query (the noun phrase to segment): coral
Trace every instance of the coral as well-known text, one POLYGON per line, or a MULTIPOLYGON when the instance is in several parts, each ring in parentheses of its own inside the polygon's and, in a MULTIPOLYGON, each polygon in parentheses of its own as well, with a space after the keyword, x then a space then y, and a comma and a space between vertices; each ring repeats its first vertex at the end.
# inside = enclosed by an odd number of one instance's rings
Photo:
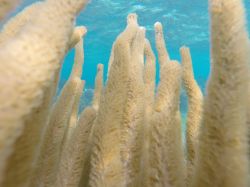
POLYGON ((149 122, 152 114, 155 96, 155 85, 156 69, 156 65, 155 60, 156 62, 155 56, 153 52, 149 41, 146 38, 145 42, 144 53, 146 60, 144 70, 144 75, 143 75, 145 87, 145 112, 144 123, 142 131, 143 141, 142 147, 141 162, 140 176, 139 181, 141 182, 140 186, 144 186, 146 187, 149 183, 147 179, 148 175, 149 169, 143 169, 146 168, 150 168, 149 163, 149 150, 150 140, 149 136, 150 130, 150 126, 149 122))
POLYGON ((107 83, 100 101, 99 109, 96 120, 94 124, 93 147, 91 161, 90 186, 125 186, 125 175, 124 166, 121 160, 124 159, 120 154, 121 150, 121 139, 122 134, 121 129, 125 128, 123 124, 127 122, 126 119, 128 115, 124 112, 128 97, 128 85, 130 76, 131 58, 131 46, 133 39, 134 39, 139 28, 137 24, 136 17, 134 14, 128 15, 128 25, 124 32, 119 35, 114 45, 114 60, 109 73, 109 77, 107 83), (113 146, 110 146, 111 142, 113 146))
POLYGON ((145 30, 143 27, 140 27, 137 32, 131 47, 131 55, 129 76, 127 84, 127 95, 126 102, 124 105, 123 123, 121 125, 121 158, 124 164, 124 167, 126 171, 126 180, 128 186, 138 186, 139 181, 138 176, 140 169, 140 163, 142 147, 142 127, 144 120, 144 110, 145 106, 144 101, 145 89, 143 77, 144 71, 144 52, 145 30))
POLYGON ((111 52, 108 64, 108 68, 107 77, 109 76, 109 73, 114 60, 114 43, 111 50, 111 52))
POLYGON ((77 125, 78 117, 79 107, 80 99, 82 95, 84 89, 85 83, 85 81, 81 81, 81 82, 77 88, 75 98, 74 96, 74 101, 72 107, 71 115, 69 119, 69 124, 67 128, 66 139, 65 138, 65 143, 71 139, 72 134, 77 125))
MULTIPOLYGON (((78 1, 74 3, 65 4, 60 1, 49 0, 44 2, 37 12, 37 16, 24 27, 20 33, 7 42, 0 46, 1 74, 0 90, 5 90, 0 93, 0 100, 1 104, 0 109, 1 139, 2 145, 0 151, 0 184, 3 184, 3 179, 9 179, 2 173, 8 166, 7 158, 14 154, 18 157, 19 155, 14 152, 16 144, 18 144, 18 140, 25 134, 32 134, 32 132, 27 132, 29 124, 38 117, 35 113, 37 112, 47 97, 50 84, 53 80, 54 75, 59 66, 59 64, 65 54, 72 31, 73 22, 74 18, 79 11, 85 4, 85 0, 78 1), (47 32, 48 29, 52 32, 47 32)), ((20 186, 26 184, 28 175, 19 170, 28 170, 18 165, 21 164, 28 168, 30 164, 25 165, 25 162, 19 162, 14 165, 17 169, 12 168, 8 174, 12 178, 21 178, 20 186)), ((34 140, 31 138, 28 145, 23 144, 22 148, 22 152, 30 153, 27 158, 27 162, 36 154, 37 148, 37 136, 34 140)), ((34 134, 42 127, 38 124, 34 129, 34 134)), ((46 116, 41 117, 45 122, 46 116)), ((47 106, 42 108, 45 111, 48 107, 47 106)))
MULTIPOLYGON (((90 163, 93 139, 94 128, 92 128, 89 134, 87 145, 85 149, 85 155, 84 160, 83 169, 81 177, 80 186, 87 186, 89 181, 89 175, 91 167, 90 163)), ((92 100, 92 107, 97 113, 99 110, 99 105, 102 94, 103 88, 103 64, 98 64, 97 67, 97 71, 95 85, 94 96, 92 100)), ((79 123, 83 123, 84 117, 84 113, 83 111, 79 120, 79 123)))
POLYGON ((187 181, 189 186, 190 181, 192 178, 193 171, 196 151, 198 136, 198 134, 201 122, 202 116, 203 100, 203 96, 198 84, 197 83, 194 77, 192 62, 191 56, 189 48, 185 47, 180 48, 180 52, 182 60, 182 67, 183 71, 182 76, 183 81, 188 97, 188 110, 186 126, 187 126, 186 136, 187 148, 187 181))
POLYGON ((43 143, 41 149, 39 161, 37 167, 38 172, 33 180, 37 183, 36 186, 43 185, 47 186, 52 185, 55 179, 56 171, 59 163, 61 152, 63 148, 63 145, 66 140, 66 135, 69 121, 71 114, 74 101, 79 87, 82 87, 82 81, 77 76, 73 79, 68 81, 66 85, 65 85, 59 98, 52 110, 49 123, 46 130, 43 143))
POLYGON ((1 44, 16 36, 16 35, 22 31, 23 27, 29 23, 34 17, 34 13, 41 7, 43 3, 41 2, 36 2, 38 3, 34 3, 27 7, 15 16, 9 20, 8 21, 3 27, 0 33, 0 44, 1 44))
POLYGON ((171 61, 164 64, 161 68, 161 81, 159 86, 155 104, 155 112, 153 117, 152 126, 156 128, 155 134, 158 131, 160 137, 160 141, 162 145, 160 148, 162 153, 163 170, 162 174, 163 180, 169 180, 167 181, 162 181, 164 185, 168 182, 172 186, 185 186, 184 181, 185 177, 185 173, 184 152, 182 145, 181 129, 181 125, 176 119, 176 115, 178 115, 179 103, 180 86, 181 76, 181 68, 177 61, 171 61), (162 103, 159 111, 158 103, 162 103), (163 97, 164 101, 160 101, 163 97))
POLYGON ((165 45, 164 36, 162 30, 162 26, 158 21, 155 25, 155 36, 158 55, 159 60, 160 64, 160 82, 154 106, 154 112, 151 121, 151 144, 152 149, 157 149, 150 151, 152 155, 150 159, 151 167, 155 169, 152 173, 156 172, 158 174, 153 177, 154 180, 151 182, 158 182, 157 186, 158 185, 164 186, 169 184, 172 186, 185 186, 184 180, 186 175, 186 172, 184 158, 184 151, 182 145, 181 129, 181 125, 179 107, 180 88, 181 74, 181 68, 178 62, 170 60, 165 45))
POLYGON ((245 187, 249 186, 249 169, 247 137, 246 108, 247 92, 249 72, 248 65, 249 60, 248 41, 248 36, 246 31, 244 11, 242 1, 234 0, 210 0, 211 25, 212 59, 212 67, 211 74, 207 89, 207 95, 204 102, 204 108, 202 124, 199 137, 199 145, 197 151, 197 160, 192 187, 209 187, 213 186, 233 187, 238 186, 245 187))
POLYGON ((112 47, 109 61, 106 85, 103 76, 104 66, 98 63, 93 101, 79 116, 79 106, 85 82, 81 80, 84 61, 84 39, 87 29, 83 26, 74 27, 75 17, 86 4, 87 0, 46 0, 31 5, 7 22, 0 33, 0 138, 0 186, 45 186, 72 187, 81 186, 100 187, 104 186, 113 187, 150 187, 190 187, 222 187, 249 186, 249 133, 250 126, 249 47, 249 40, 246 30, 243 5, 240 0, 210 0, 211 24, 212 71, 204 101, 202 93, 194 77, 190 50, 186 46, 180 49, 182 65, 177 61, 170 59, 165 43, 162 23, 155 23, 155 40, 160 68, 160 81, 156 91, 156 58, 149 41, 145 37, 145 28, 139 26, 136 14, 129 14, 127 18, 127 27, 116 39, 112 47), (75 58, 71 74, 58 97, 55 97, 63 58, 71 47, 75 47, 75 58), (180 102, 181 81, 183 83, 188 96, 188 109, 186 138, 187 142, 182 141, 180 102), (186 157, 183 150, 186 145, 187 151, 186 157))
MULTIPOLYGON (((84 57, 83 38, 81 37, 84 37, 87 31, 88 30, 84 27, 77 27, 79 28, 78 32, 80 33, 74 35, 77 36, 78 34, 78 37, 77 38, 71 41, 77 41, 76 39, 79 38, 78 42, 75 47, 75 56, 73 68, 69 79, 74 79, 72 78, 77 77, 81 78, 83 70, 84 61, 84 57)), ((79 108, 80 100, 81 97, 84 89, 85 81, 81 81, 83 82, 77 88, 76 93, 72 107, 71 115, 69 121, 69 125, 67 131, 66 140, 64 141, 68 141, 69 140, 74 129, 77 125, 79 108)))
POLYGON ((95 88, 93 98, 92 104, 94 109, 96 109, 98 112, 100 100, 103 88, 103 64, 98 64, 97 69, 97 73, 95 81, 95 88))
POLYGON ((164 37, 162 26, 163 25, 159 22, 156 22, 154 26, 155 28, 155 36, 156 46, 158 53, 158 57, 160 65, 168 61, 170 61, 170 59, 166 46, 165 42, 164 37))
MULTIPOLYGON (((76 46, 75 63, 71 75, 69 79, 65 85, 58 99, 54 105, 50 116, 49 123, 46 129, 44 137, 44 141, 42 144, 35 175, 33 177, 32 184, 35 186, 42 184, 46 186, 48 185, 52 185, 55 179, 56 172, 58 167, 62 151, 65 147, 66 142, 69 141, 72 132, 76 125, 77 121, 79 99, 80 99, 85 82, 81 80, 83 57, 83 43, 81 38, 79 42, 76 46)), ((84 34, 87 32, 82 32, 81 35, 83 38, 84 34)))
POLYGON ((173 186, 184 186, 180 184, 183 183, 183 171, 183 156, 181 143, 181 137, 180 124, 176 124, 175 116, 178 108, 178 103, 180 86, 181 70, 180 66, 176 61, 171 61, 162 65, 161 74, 161 79, 159 87, 153 114, 150 123, 150 157, 150 169, 151 167, 149 186, 168 186, 168 182, 173 186), (157 107, 157 103, 163 98, 167 98, 167 101, 161 101, 165 104, 161 106, 161 111, 157 107), (161 95, 166 95, 166 97, 158 97, 161 93, 161 95))
POLYGON ((84 63, 84 47, 83 49, 84 42, 82 38, 82 37, 86 35, 87 31, 87 28, 84 26, 76 26, 74 30, 71 37, 69 45, 69 49, 70 49, 76 46, 76 53, 78 53, 78 55, 75 55, 75 61, 74 65, 78 67, 73 69, 78 72, 72 73, 75 74, 78 76, 82 74, 82 67, 84 63))
POLYGON ((153 107, 155 96, 155 85, 156 69, 156 65, 155 60, 156 62, 155 56, 153 52, 149 41, 147 39, 145 42, 145 54, 146 60, 144 70, 144 74, 145 92, 145 101, 147 102, 146 106, 149 110, 149 114, 153 107))
POLYGON ((96 110, 90 107, 85 109, 81 115, 80 119, 78 122, 78 124, 74 130, 70 139, 66 143, 65 148, 62 153, 62 157, 60 163, 59 169, 57 175, 57 180, 55 186, 61 187, 78 186, 85 161, 88 154, 85 153, 87 153, 86 148, 87 150, 89 136, 93 122, 96 116, 96 110))

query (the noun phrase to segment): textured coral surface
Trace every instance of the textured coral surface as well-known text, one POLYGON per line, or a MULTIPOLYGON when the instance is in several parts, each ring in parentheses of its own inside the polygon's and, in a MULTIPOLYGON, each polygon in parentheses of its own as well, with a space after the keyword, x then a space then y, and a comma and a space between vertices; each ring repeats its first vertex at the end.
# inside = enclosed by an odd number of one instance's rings
MULTIPOLYGON (((250 105, 250 54, 250 44, 245 21, 244 5, 241 0, 209 0, 211 43, 211 74, 204 96, 195 78, 190 49, 185 46, 180 48, 181 63, 171 58, 164 36, 164 26, 159 22, 154 23, 156 55, 154 54, 153 47, 146 37, 146 29, 139 24, 137 15, 132 13, 127 16, 127 26, 117 37, 112 46, 108 67, 98 63, 96 70, 95 86, 92 102, 81 112, 80 99, 84 92, 85 81, 82 80, 85 51, 84 40, 87 30, 85 26, 75 26, 75 17, 88 2, 85 0, 46 0, 31 5, 15 16, 9 19, 0 31, 0 179, 0 186, 9 187, 158 187, 250 187, 249 159, 250 105), (66 83, 57 95, 62 60, 71 48, 75 48, 75 56, 73 69, 66 83), (182 135, 180 104, 182 101, 180 97, 182 88, 186 91, 188 98, 188 110, 186 124, 186 140, 182 135), (160 69, 159 75, 160 81, 156 87, 157 58, 160 69), (108 68, 107 81, 104 77, 105 68, 108 68)), ((4 18, 17 1, 8 1, 0 0, 0 19, 4 18)))

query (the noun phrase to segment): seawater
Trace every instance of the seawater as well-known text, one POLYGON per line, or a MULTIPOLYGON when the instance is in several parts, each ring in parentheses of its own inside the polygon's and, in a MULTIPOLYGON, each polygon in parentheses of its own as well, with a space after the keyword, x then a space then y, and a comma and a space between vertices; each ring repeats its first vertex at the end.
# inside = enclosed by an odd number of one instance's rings
MULTIPOLYGON (((112 45, 116 37, 122 32, 126 25, 126 18, 128 14, 134 12, 138 14, 138 20, 140 25, 145 27, 147 31, 145 36, 149 39, 156 54, 154 38, 154 23, 158 21, 162 22, 164 29, 167 46, 171 59, 180 60, 179 48, 183 45, 190 47, 192 55, 195 77, 205 94, 206 83, 208 79, 210 70, 210 53, 208 1, 204 0, 136 0, 132 1, 124 0, 90 0, 88 6, 81 12, 76 21, 76 25, 84 25, 88 28, 88 32, 85 38, 85 60, 82 79, 86 80, 85 93, 81 101, 81 109, 90 103, 93 91, 96 71, 96 67, 98 63, 103 63, 105 67, 105 79, 107 71, 108 62, 112 45)), ((64 59, 59 86, 59 91, 68 78, 71 70, 74 59, 74 49, 73 48, 64 59)), ((183 90, 181 96, 181 110, 184 122, 187 109, 187 99, 183 90)), ((249 34, 250 32, 250 0, 245 0, 246 13, 247 17, 249 34)), ((14 15, 20 11, 26 6, 36 1, 33 0, 23 0, 22 3, 12 15, 14 15)), ((157 73, 157 83, 159 80, 159 73, 157 73)), ((159 72, 159 66, 157 66, 157 72, 159 72)))

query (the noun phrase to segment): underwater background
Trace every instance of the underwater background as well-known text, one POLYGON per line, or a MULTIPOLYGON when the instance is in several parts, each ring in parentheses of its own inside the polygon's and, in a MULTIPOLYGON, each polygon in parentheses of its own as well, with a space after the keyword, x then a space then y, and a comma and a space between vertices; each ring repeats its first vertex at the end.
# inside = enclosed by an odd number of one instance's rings
MULTIPOLYGON (((123 31, 126 25, 126 18, 128 14, 133 12, 137 13, 139 24, 146 28, 146 36, 150 41, 156 55, 154 36, 154 23, 159 20, 163 25, 167 47, 170 54, 171 59, 180 60, 179 48, 183 45, 190 46, 193 62, 195 77, 204 93, 206 86, 206 82, 209 76, 210 67, 209 40, 209 25, 208 4, 208 0, 130 0, 90 0, 88 5, 84 11, 78 17, 76 21, 78 25, 83 25, 87 27, 88 31, 84 41, 85 59, 83 70, 83 75, 82 79, 86 80, 85 91, 81 100, 80 111, 86 106, 90 104, 92 97, 97 64, 104 63, 104 75, 106 80, 107 68, 112 45, 119 33, 123 31)), ((59 87, 59 92, 68 78, 74 61, 74 49, 72 49, 65 58, 63 65, 59 87)), ((184 121, 187 109, 187 99, 185 94, 182 90, 181 97, 181 110, 184 121)), ((248 23, 248 29, 250 33, 250 0, 245 0, 246 12, 248 23)), ((12 15, 20 11, 26 6, 36 1, 34 0, 23 0, 21 4, 12 15)), ((159 74, 157 73, 157 83, 159 79, 159 74)), ((157 72, 159 68, 157 63, 157 72)))

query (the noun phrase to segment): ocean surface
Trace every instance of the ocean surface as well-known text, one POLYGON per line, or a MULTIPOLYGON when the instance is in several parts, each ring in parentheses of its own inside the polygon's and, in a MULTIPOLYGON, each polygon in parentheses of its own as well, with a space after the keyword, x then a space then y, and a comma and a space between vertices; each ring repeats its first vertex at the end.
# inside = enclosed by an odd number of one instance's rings
MULTIPOLYGON (((85 60, 83 78, 86 82, 85 91, 85 95, 82 101, 81 109, 90 102, 93 88, 96 71, 96 67, 98 63, 103 63, 105 67, 105 76, 107 70, 111 47, 113 42, 118 35, 126 27, 126 18, 129 13, 137 13, 140 26, 146 27, 146 36, 150 41, 155 52, 154 31, 154 23, 158 21, 162 22, 164 29, 166 42, 171 59, 180 60, 179 49, 182 45, 190 46, 192 55, 195 77, 204 92, 206 83, 209 76, 209 62, 210 57, 209 50, 210 46, 209 37, 209 25, 208 0, 135 0, 131 1, 125 0, 91 0, 85 10, 81 12, 77 20, 77 25, 83 25, 87 27, 88 32, 85 38, 85 60)), ((71 50, 65 58, 61 75, 61 79, 59 85, 60 89, 68 78, 72 67, 74 56, 74 50, 71 50)), ((248 29, 250 32, 250 0, 245 0, 246 11, 248 22, 248 29)), ((21 4, 16 10, 13 15, 20 11, 26 6, 36 1, 33 0, 23 0, 21 4)), ((181 101, 181 109, 184 116, 187 108, 186 96, 182 92, 181 101)), ((159 80, 158 73, 157 80, 159 80)))

